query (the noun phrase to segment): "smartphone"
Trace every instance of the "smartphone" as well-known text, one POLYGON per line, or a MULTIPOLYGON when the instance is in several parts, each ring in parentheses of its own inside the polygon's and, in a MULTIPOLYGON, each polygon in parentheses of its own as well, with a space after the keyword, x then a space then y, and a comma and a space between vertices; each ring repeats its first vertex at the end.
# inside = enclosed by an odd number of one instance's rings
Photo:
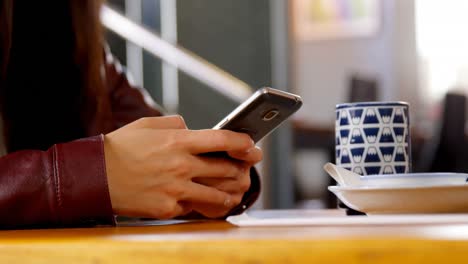
POLYGON ((224 129, 238 132, 247 133, 255 142, 259 141, 270 133, 302 106, 302 100, 300 96, 294 94, 271 88, 266 87, 258 90, 250 97, 216 125, 215 125, 213 129, 224 129))

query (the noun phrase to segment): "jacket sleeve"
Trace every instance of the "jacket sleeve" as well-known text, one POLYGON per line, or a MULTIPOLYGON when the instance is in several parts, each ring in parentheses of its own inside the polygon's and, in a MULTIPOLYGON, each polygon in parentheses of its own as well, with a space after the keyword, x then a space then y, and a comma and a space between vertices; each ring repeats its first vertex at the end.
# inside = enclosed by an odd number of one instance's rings
POLYGON ((140 118, 152 116, 160 116, 164 114, 162 108, 157 105, 145 89, 136 86, 132 84, 131 79, 126 73, 120 64, 107 49, 106 51, 106 62, 105 66, 106 76, 106 82, 109 94, 112 113, 112 120, 114 127, 119 128, 140 118))
POLYGON ((88 138, 67 143, 54 145, 46 151, 25 150, 13 153, 0 158, 0 184, 1 188, 0 195, 0 229, 18 228, 75 226, 85 226, 99 224, 113 224, 114 220, 106 177, 102 135, 88 138))

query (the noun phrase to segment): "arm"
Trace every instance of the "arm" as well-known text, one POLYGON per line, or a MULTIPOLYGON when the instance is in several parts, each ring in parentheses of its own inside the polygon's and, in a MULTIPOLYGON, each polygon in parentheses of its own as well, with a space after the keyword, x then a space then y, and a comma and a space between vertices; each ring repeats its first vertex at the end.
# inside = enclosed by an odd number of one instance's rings
MULTIPOLYGON (((115 124, 118 128, 137 119, 142 117, 163 115, 162 109, 158 107, 144 89, 134 87, 129 81, 120 64, 112 55, 109 50, 106 50, 106 66, 107 82, 108 84, 112 102, 111 102, 115 124)), ((229 215, 234 214, 240 214, 252 205, 258 198, 260 191, 260 183, 259 176, 255 168, 253 166, 250 171, 250 180, 251 184, 249 189, 244 195, 240 204, 230 211, 229 215)))
MULTIPOLYGON (((42 227, 77 226, 85 226, 99 224, 115 224, 110 196, 107 182, 106 167, 104 156, 104 139, 102 135, 87 138, 67 143, 54 145, 46 151, 28 150, 12 153, 0 158, 0 229, 42 227)), ((120 127, 137 119, 144 116, 157 116, 163 112, 154 107, 143 91, 132 87, 125 76, 113 64, 106 66, 113 116, 115 127, 120 127)), ((242 202, 232 213, 239 213, 244 210, 244 206, 250 206, 256 198, 259 190, 258 177, 256 173, 251 173, 252 183, 251 187, 244 197, 242 202)))
POLYGON ((63 144, 56 144, 46 151, 35 151, 31 150, 16 152, 0 158, 0 184, 2 188, 0 192, 0 229, 56 226, 81 226, 99 223, 104 224, 110 224, 114 222, 109 194, 107 187, 102 135, 63 144))
MULTIPOLYGON (((28 150, 12 153, 0 158, 0 229, 42 227, 77 226, 101 224, 114 224, 114 217, 108 188, 103 146, 103 135, 66 143, 54 145, 46 151, 28 150)), ((106 63, 105 68, 112 110, 112 127, 118 128, 143 116, 157 116, 162 114, 143 91, 132 87, 125 76, 119 72, 118 64, 106 63)))
POLYGON ((105 66, 106 78, 106 82, 110 98, 113 120, 115 127, 119 128, 138 119, 143 117, 158 116, 163 115, 163 110, 155 103, 146 90, 132 85, 122 67, 119 63, 107 49, 106 52, 105 66))

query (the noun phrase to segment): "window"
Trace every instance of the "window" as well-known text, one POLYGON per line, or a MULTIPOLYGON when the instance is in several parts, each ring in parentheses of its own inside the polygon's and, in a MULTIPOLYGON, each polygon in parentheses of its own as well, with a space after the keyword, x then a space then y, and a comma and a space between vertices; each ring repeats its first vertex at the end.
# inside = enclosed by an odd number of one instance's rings
POLYGON ((468 87, 468 32, 466 29, 468 25, 468 1, 452 0, 415 0, 416 16, 417 48, 421 71, 420 81, 424 92, 423 95, 427 97, 422 99, 433 101, 441 99, 449 90, 458 87, 468 87))

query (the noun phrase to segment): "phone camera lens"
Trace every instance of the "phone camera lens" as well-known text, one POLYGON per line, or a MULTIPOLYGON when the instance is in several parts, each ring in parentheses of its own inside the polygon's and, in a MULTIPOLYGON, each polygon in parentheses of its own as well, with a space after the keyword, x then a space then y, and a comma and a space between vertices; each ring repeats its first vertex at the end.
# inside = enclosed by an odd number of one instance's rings
POLYGON ((263 115, 262 119, 265 121, 270 121, 276 117, 277 115, 278 117, 279 111, 277 110, 271 110, 269 111, 265 114, 263 115))

